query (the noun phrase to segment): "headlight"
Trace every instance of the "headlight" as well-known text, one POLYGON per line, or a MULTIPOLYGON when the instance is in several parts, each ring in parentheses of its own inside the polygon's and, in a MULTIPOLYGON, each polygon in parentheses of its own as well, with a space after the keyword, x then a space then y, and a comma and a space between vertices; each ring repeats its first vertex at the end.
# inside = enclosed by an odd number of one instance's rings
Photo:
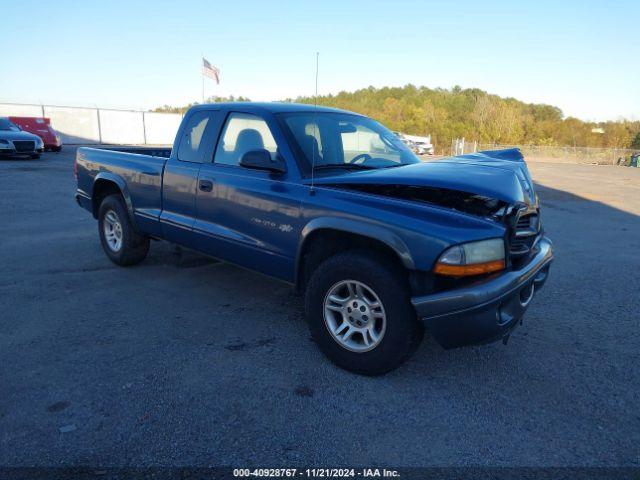
POLYGON ((4 139, 0 139, 0 144, 8 145, 9 143, 8 141, 4 139))
POLYGON ((494 272, 505 269, 505 254, 504 241, 500 238, 499 238, 466 243, 450 247, 441 254, 434 269, 435 274, 460 277, 477 275, 494 272))

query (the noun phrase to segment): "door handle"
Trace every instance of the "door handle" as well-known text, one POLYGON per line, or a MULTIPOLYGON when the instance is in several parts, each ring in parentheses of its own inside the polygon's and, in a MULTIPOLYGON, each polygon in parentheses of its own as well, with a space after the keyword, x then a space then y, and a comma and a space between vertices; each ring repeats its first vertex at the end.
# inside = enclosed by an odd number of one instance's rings
POLYGON ((202 191, 207 192, 211 192, 213 188, 213 182, 208 180, 200 180, 199 183, 199 189, 202 191))

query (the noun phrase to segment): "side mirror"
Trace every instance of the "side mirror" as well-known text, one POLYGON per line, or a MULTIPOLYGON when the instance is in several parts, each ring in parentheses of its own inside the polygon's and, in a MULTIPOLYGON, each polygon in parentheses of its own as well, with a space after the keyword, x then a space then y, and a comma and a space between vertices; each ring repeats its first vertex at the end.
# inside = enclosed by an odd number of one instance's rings
POLYGON ((282 173, 286 170, 283 161, 277 156, 276 160, 272 160, 270 152, 264 149, 258 149, 246 152, 240 159, 239 165, 246 168, 282 173))

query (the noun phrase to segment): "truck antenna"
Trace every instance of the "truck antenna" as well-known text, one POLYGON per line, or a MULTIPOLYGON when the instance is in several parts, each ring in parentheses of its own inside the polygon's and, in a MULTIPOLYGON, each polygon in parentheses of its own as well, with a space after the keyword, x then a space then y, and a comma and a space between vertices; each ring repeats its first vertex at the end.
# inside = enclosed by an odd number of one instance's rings
POLYGON ((317 132, 317 111, 318 89, 318 81, 319 59, 319 52, 316 52, 316 61, 315 84, 314 107, 313 136, 315 141, 312 144, 312 159, 311 178, 310 195, 315 195, 314 186, 315 156, 316 158, 317 132))

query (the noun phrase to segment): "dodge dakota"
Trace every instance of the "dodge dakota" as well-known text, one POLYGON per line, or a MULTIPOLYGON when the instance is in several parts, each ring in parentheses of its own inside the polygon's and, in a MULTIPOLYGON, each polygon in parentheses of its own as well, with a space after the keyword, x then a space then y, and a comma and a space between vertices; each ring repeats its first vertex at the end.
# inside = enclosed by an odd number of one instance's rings
POLYGON ((504 340, 521 320, 535 293, 545 284, 553 257, 552 244, 543 232, 537 195, 523 157, 518 149, 477 153, 422 163, 395 134, 371 118, 341 110, 286 103, 234 103, 197 105, 185 114, 172 149, 79 148, 74 166, 77 183, 76 201, 97 219, 102 247, 112 262, 126 267, 143 261, 152 239, 168 241, 294 284, 304 298, 305 314, 316 345, 336 364, 359 374, 378 375, 395 368, 414 351, 424 329, 446 348, 504 340))

